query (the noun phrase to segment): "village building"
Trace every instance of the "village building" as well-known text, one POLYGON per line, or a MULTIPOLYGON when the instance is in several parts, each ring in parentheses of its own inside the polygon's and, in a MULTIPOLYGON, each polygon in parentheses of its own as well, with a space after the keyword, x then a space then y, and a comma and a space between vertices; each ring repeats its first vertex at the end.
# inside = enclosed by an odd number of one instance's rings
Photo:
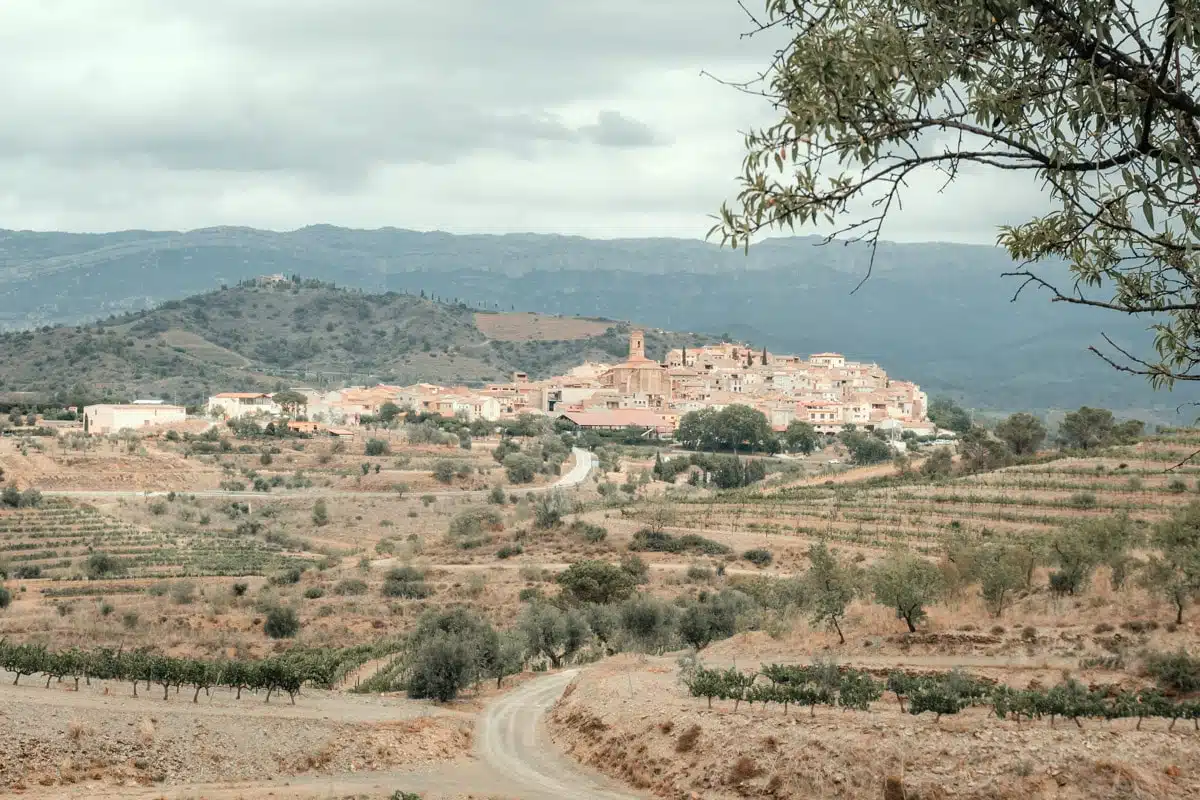
POLYGON ((186 409, 182 406, 165 404, 157 401, 125 404, 101 404, 85 406, 83 410, 83 429, 85 433, 96 435, 104 435, 125 430, 135 431, 150 427, 181 423, 186 420, 186 409))
POLYGON ((210 397, 206 407, 209 415, 228 419, 236 419, 252 415, 275 416, 280 415, 281 409, 273 400, 271 394, 250 392, 223 392, 210 397))

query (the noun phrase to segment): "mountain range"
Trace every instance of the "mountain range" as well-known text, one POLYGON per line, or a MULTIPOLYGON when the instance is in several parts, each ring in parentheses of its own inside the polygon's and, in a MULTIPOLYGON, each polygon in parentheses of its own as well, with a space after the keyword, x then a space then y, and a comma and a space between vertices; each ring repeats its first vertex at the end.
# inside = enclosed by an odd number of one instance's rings
MULTIPOLYGON (((228 227, 179 232, 133 231, 100 234, 0 231, 0 327, 13 331, 87 322, 200 294, 266 274, 298 275, 372 293, 391 292, 441 299, 447 308, 525 311, 627 320, 667 330, 711 332, 781 352, 838 351, 853 359, 879 362, 894 376, 916 381, 932 394, 947 394, 980 410, 1054 410, 1090 403, 1161 421, 1191 421, 1174 413, 1181 404, 1199 399, 1195 390, 1154 391, 1141 379, 1115 372, 1086 349, 1102 343, 1101 331, 1135 352, 1149 352, 1148 321, 1054 303, 1031 290, 1012 301, 1019 284, 1000 274, 1014 267, 1004 251, 992 247, 941 243, 911 244, 880 243, 867 281, 871 252, 865 244, 822 243, 815 236, 768 239, 740 252, 696 240, 654 238, 606 240, 550 235, 459 235, 388 228, 368 231, 316 225, 287 233, 228 227)), ((505 357, 495 369, 522 368, 505 357)), ((17 388, 23 379, 10 375, 4 385, 17 388)), ((253 362, 256 356, 232 349, 253 362)))

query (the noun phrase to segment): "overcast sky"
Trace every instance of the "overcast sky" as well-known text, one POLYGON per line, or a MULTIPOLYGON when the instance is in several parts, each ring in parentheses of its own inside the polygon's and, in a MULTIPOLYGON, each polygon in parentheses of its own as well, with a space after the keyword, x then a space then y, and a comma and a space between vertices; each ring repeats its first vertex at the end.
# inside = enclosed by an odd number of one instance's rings
MULTIPOLYGON (((0 4, 0 227, 51 230, 182 229, 228 224, 287 230, 312 223, 475 232, 556 232, 595 236, 704 236, 720 203, 735 192, 743 152, 741 130, 770 121, 770 108, 700 75, 702 69, 733 80, 749 77, 770 59, 771 42, 738 37, 749 26, 736 0, 456 0, 39 0, 0 4)), ((1028 211, 1029 189, 993 181, 939 194, 934 176, 915 185, 904 210, 884 231, 888 240, 994 242, 996 225, 1028 211)))

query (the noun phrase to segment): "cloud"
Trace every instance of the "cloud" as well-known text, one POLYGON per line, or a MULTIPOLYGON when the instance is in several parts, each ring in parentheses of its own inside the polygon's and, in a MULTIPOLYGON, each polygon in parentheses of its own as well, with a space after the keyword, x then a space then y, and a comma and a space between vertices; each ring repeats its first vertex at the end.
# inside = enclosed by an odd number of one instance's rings
MULTIPOLYGON (((704 236, 720 203, 735 194, 743 153, 742 130, 771 122, 768 105, 700 75, 703 70, 731 80, 756 75, 775 50, 771 40, 738 38, 748 23, 734 0, 613 0, 600 6, 549 0, 463 0, 454 4, 409 0, 209 0, 202 3, 163 3, 156 0, 43 1, 0 5, 0 225, 44 229, 95 230, 243 225, 287 229, 323 222, 359 227, 392 226, 464 232, 551 231, 598 236, 704 236)), ((935 177, 914 183, 913 198, 886 231, 889 237, 989 241, 1007 206, 1024 207, 1035 194, 985 177, 968 190, 940 195, 935 177)))
POLYGON ((580 132, 587 139, 601 146, 614 147, 642 147, 655 145, 659 141, 651 128, 644 123, 612 110, 600 111, 597 123, 580 127, 580 132))

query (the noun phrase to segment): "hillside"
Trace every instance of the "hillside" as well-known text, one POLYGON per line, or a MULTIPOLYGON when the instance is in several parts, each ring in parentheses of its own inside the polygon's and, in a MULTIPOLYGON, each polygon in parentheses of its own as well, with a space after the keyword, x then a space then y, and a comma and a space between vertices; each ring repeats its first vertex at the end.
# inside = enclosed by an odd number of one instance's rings
POLYGON ((778 350, 804 353, 833 349, 860 360, 872 360, 936 393, 951 393, 977 409, 1048 409, 1094 404, 1125 410, 1157 409, 1160 418, 1174 417, 1177 405, 1199 399, 1194 388, 1156 393, 1137 377, 1116 374, 1086 350, 1105 333, 1137 352, 1149 351, 1148 322, 1053 304, 1032 292, 1010 303, 1017 284, 1000 276, 1012 263, 997 248, 948 244, 882 244, 872 278, 856 294, 851 292, 866 273, 867 249, 859 245, 817 247, 814 238, 769 239, 742 254, 694 240, 654 239, 599 241, 577 237, 530 235, 468 236, 389 229, 366 231, 316 226, 284 233, 237 228, 204 229, 185 233, 136 231, 94 235, 0 231, 0 325, 11 328, 79 321, 147 307, 267 273, 297 274, 371 291, 425 292, 495 311, 523 311, 635 320, 669 330, 712 331, 778 350))
MULTIPOLYGON (((626 355, 628 324, 527 315, 481 313, 463 306, 394 292, 371 294, 310 281, 259 285, 249 283, 165 303, 154 309, 124 314, 81 326, 48 327, 0 335, 0 372, 4 390, 62 391, 79 385, 79 392, 112 396, 159 395, 181 402, 195 402, 220 389, 273 389, 279 384, 324 386, 372 382, 410 384, 421 380, 472 384, 503 379, 518 369, 537 377, 560 373, 588 359, 612 361, 626 355), (491 339, 481 330, 479 320, 500 333, 491 339)), ((661 357, 669 347, 698 344, 712 339, 647 330, 649 353, 661 357)))

